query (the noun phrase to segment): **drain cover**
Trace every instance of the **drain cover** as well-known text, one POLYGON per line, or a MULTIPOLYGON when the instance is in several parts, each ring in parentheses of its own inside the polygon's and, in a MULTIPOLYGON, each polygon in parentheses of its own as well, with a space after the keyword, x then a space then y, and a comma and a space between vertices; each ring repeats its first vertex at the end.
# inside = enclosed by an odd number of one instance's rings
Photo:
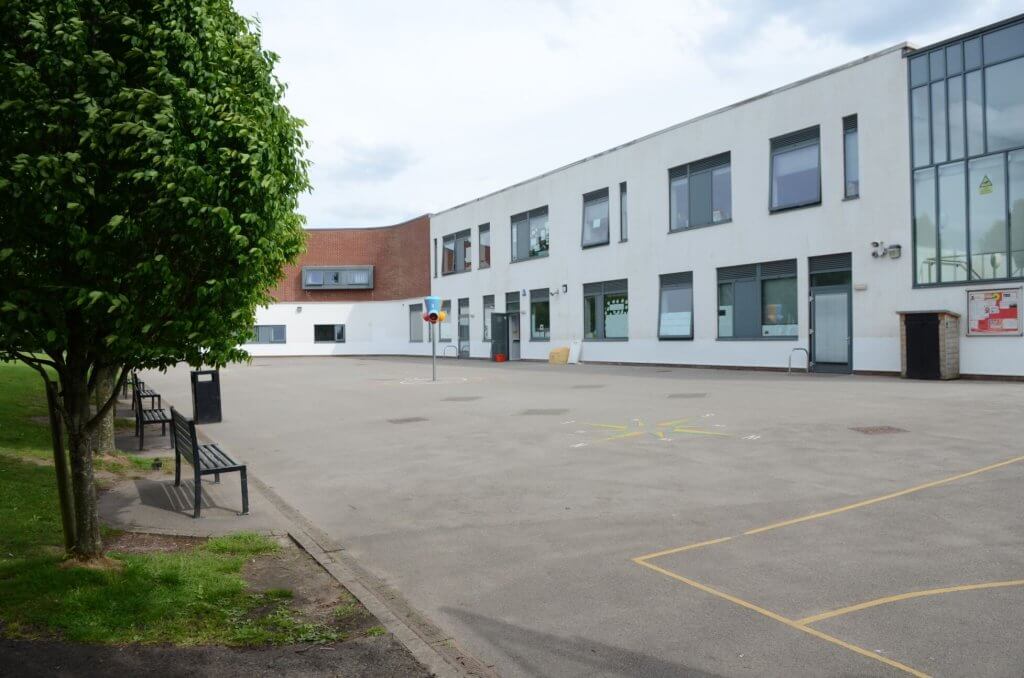
POLYGON ((669 394, 667 397, 671 399, 692 398, 701 398, 706 397, 707 393, 701 393, 696 392, 692 393, 679 393, 669 394))
POLYGON ((397 418, 387 419, 388 422, 394 424, 402 424, 429 421, 423 417, 406 417, 404 418, 397 418))
POLYGON ((566 413, 569 409, 553 408, 551 409, 528 409, 520 412, 520 415, 557 415, 566 413))
POLYGON ((478 400, 482 397, 479 396, 455 396, 451 397, 444 398, 441 400, 448 402, 468 402, 478 400))
POLYGON ((881 426, 850 427, 850 430, 868 435, 891 434, 909 432, 905 429, 884 425, 881 426))

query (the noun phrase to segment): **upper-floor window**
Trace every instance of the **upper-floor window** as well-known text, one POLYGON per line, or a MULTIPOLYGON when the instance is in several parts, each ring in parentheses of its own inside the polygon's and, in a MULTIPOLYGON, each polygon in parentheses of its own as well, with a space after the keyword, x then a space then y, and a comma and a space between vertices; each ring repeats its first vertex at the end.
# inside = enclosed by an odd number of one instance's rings
POLYGON ((486 268, 490 267, 491 259, 490 228, 489 224, 483 224, 478 227, 479 237, 479 268, 486 268))
POLYGON ((731 220, 731 154, 727 152, 715 156, 669 169, 670 195, 670 231, 677 231, 731 220))
POLYGON ((371 264, 364 266, 310 267, 302 267, 302 286, 304 290, 355 289, 372 289, 374 285, 374 268, 371 264))
POLYGON ((857 114, 843 117, 844 166, 844 179, 845 183, 844 194, 845 198, 859 197, 859 160, 858 137, 858 123, 857 114))
POLYGON ((628 239, 628 221, 627 198, 627 182, 620 182, 620 201, 619 205, 620 219, 620 242, 626 242, 628 239))
POLYGON ((278 343, 286 343, 286 325, 254 325, 252 336, 249 343, 257 344, 278 343))
POLYGON ((983 34, 949 43, 913 55, 908 63, 911 110, 911 141, 914 201, 914 284, 965 283, 974 280, 1024 279, 1024 87, 1024 21, 983 34))
POLYGON ((549 249, 548 206, 544 206, 511 217, 511 245, 513 262, 523 261, 528 259, 547 256, 549 249))
POLYGON ((583 202, 582 247, 586 247, 609 244, 609 190, 605 188, 583 195, 583 202))
POLYGON ((775 211, 821 203, 820 168, 820 134, 818 125, 803 130, 771 139, 771 187, 770 210, 775 211))
POLYGON ((472 269, 471 248, 471 231, 469 229, 443 237, 443 266, 442 271, 443 275, 468 271, 472 269))

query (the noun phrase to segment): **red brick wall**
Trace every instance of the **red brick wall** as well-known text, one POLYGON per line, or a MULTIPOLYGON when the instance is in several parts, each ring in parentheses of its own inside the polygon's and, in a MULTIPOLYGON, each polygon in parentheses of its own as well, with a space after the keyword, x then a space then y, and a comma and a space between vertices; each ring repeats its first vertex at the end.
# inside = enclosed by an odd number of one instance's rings
POLYGON ((429 214, 389 227, 353 229, 308 229, 307 249, 295 265, 286 267, 282 279, 271 294, 279 302, 356 301, 383 301, 427 296, 430 290, 429 229, 429 214), (303 290, 301 282, 301 266, 330 266, 335 265, 374 265, 374 288, 370 290, 303 290))

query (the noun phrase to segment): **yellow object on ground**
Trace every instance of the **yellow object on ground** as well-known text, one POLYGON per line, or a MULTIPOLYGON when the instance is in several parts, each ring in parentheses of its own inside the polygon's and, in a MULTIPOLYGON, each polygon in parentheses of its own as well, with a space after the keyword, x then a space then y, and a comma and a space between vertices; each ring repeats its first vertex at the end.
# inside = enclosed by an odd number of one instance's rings
POLYGON ((550 351, 549 356, 549 364, 567 364, 569 355, 569 347, 559 347, 550 351))

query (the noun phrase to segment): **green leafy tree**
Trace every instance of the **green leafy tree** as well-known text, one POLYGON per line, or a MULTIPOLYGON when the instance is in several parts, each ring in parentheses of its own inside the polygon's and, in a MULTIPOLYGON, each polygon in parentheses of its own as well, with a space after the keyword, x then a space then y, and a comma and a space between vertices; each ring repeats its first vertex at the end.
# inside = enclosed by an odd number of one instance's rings
POLYGON ((281 104, 285 87, 272 73, 277 56, 262 48, 258 25, 236 13, 229 0, 5 0, 0 3, 0 357, 21 359, 59 388, 58 409, 68 440, 74 502, 74 556, 85 559, 102 555, 89 439, 131 369, 167 367, 180 361, 218 366, 248 358, 238 346, 249 337, 256 307, 269 302, 268 288, 279 279, 284 264, 294 261, 304 245, 303 218, 296 213, 298 196, 309 188, 302 124, 281 104), (113 392, 96 392, 106 370, 115 372, 113 392))

